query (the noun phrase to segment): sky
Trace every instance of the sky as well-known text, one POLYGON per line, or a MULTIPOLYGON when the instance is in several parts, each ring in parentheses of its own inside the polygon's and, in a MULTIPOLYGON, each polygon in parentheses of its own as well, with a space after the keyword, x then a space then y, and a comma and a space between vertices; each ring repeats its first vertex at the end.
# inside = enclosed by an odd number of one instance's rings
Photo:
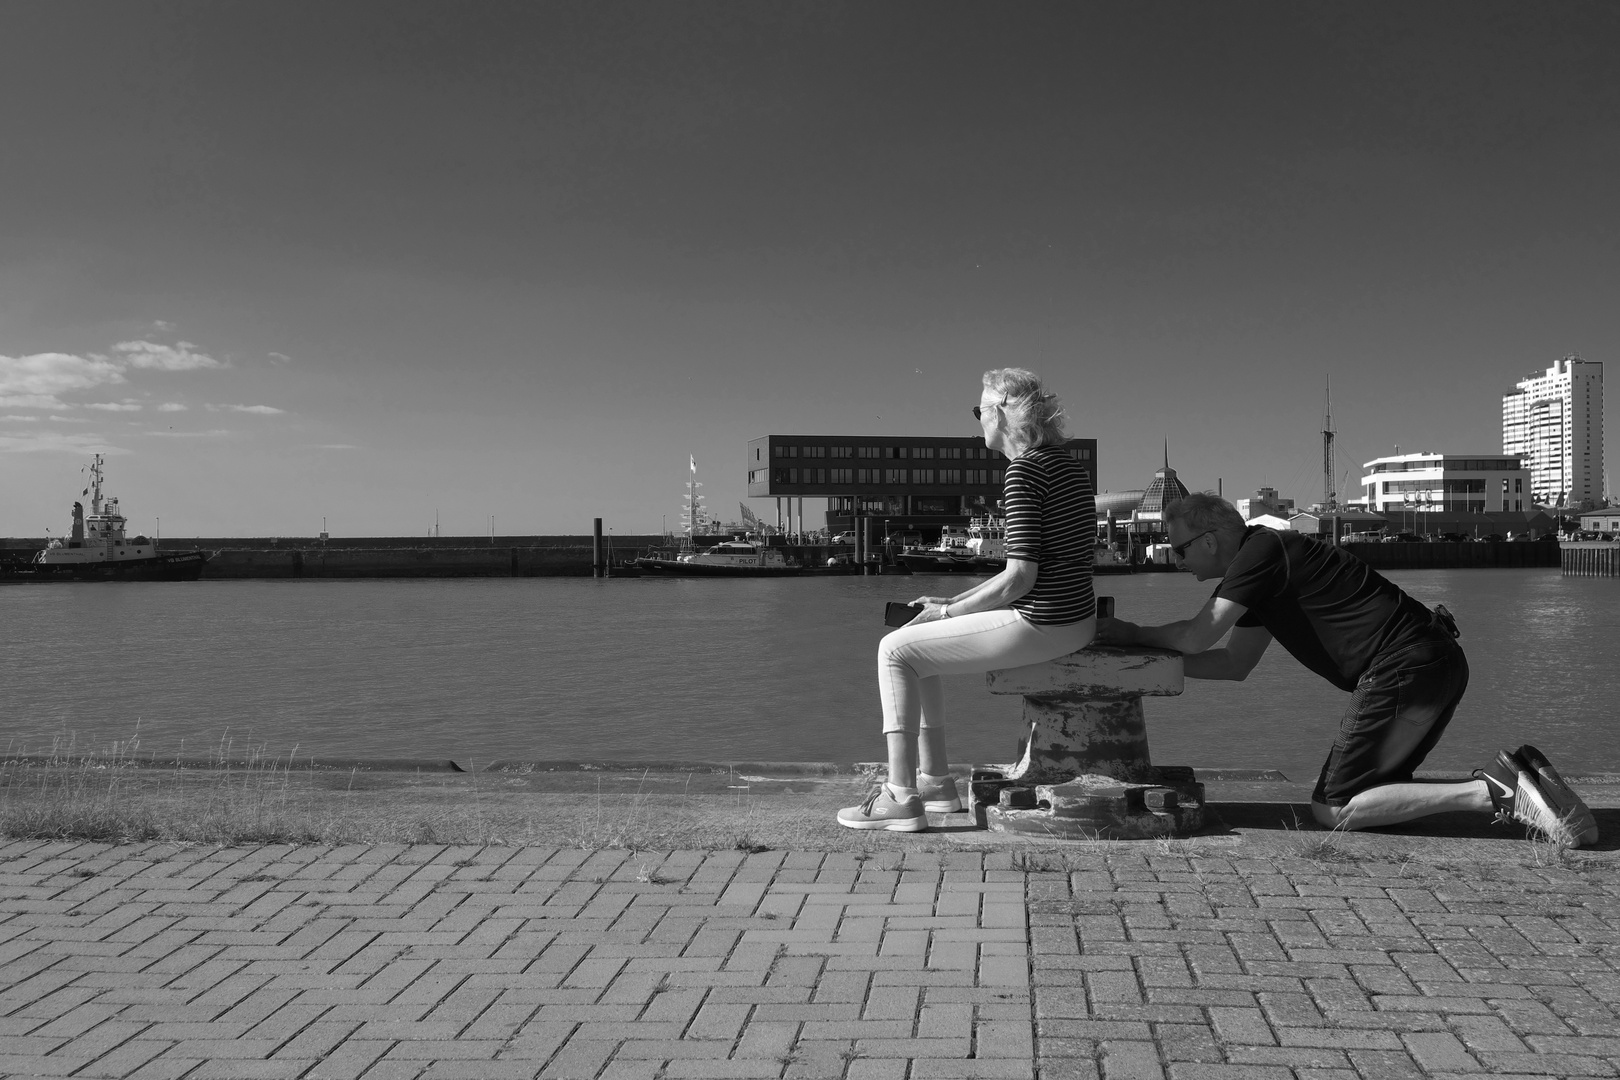
POLYGON ((176 536, 363 535, 498 534, 656 532, 679 522, 690 454, 711 510, 732 519, 746 494, 746 442, 766 434, 968 435, 984 369, 1014 365, 1035 369, 1068 405, 1071 434, 1097 438, 1102 489, 1144 487, 1165 453, 1188 486, 1241 497, 1266 484, 1303 503, 1321 498, 1324 388, 1331 379, 1342 492, 1356 490, 1361 462, 1396 452, 1499 453, 1501 393, 1569 353, 1609 363, 1619 342, 1620 5, 1597 3, 786 3, 85 2, 0 0, 0 537, 64 532, 94 452, 134 528, 176 536))

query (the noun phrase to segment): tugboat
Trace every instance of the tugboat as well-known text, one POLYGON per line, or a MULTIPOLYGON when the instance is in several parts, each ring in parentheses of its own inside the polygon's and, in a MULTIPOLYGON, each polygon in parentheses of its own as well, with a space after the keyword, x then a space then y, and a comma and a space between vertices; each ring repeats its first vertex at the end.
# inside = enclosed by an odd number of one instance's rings
POLYGON ((160 552, 157 543, 144 535, 126 538, 126 518, 121 514, 117 497, 102 498, 103 458, 97 453, 90 468, 91 513, 87 516, 82 503, 74 502, 71 536, 66 540, 54 539, 28 563, 11 563, 0 570, 0 577, 10 581, 196 581, 209 557, 202 551, 160 552))

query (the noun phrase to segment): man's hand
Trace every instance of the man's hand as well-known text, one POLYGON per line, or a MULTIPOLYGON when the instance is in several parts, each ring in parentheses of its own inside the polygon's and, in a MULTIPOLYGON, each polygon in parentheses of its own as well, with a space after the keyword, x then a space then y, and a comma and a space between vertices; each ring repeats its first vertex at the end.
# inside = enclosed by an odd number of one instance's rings
POLYGON ((1094 642, 1098 644, 1117 645, 1129 645, 1137 643, 1141 628, 1136 624, 1121 619, 1099 619, 1094 642))
POLYGON ((942 620, 947 617, 943 612, 950 601, 932 601, 924 598, 920 601, 924 605, 920 613, 913 618, 907 625, 914 625, 942 620))

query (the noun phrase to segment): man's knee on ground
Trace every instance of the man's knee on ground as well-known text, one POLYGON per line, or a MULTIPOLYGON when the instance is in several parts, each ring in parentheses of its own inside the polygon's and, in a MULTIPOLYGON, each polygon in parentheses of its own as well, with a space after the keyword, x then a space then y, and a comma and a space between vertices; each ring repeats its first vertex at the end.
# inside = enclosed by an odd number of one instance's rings
POLYGON ((1351 813, 1349 806, 1332 806, 1322 802, 1313 801, 1311 805, 1313 815, 1318 823, 1325 828, 1351 828, 1349 821, 1351 813))

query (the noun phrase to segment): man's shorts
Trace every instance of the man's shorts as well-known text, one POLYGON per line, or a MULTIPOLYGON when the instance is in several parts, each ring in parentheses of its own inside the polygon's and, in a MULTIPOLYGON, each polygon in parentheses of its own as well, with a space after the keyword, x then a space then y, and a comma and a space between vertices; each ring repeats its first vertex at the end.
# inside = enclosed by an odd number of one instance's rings
POLYGON ((1358 793, 1375 786, 1412 780, 1415 770, 1440 739, 1468 684, 1469 668, 1462 649, 1438 623, 1432 638, 1378 656, 1360 679, 1313 794, 1313 801, 1341 807, 1358 793))

